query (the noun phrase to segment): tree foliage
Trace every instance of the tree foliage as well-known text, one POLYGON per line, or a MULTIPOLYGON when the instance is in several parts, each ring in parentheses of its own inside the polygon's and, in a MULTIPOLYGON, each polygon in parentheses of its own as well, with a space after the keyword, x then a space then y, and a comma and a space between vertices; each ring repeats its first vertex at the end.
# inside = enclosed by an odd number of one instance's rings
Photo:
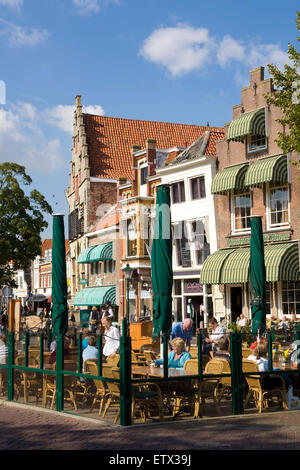
MULTIPOLYGON (((281 123, 283 127, 283 131, 278 133, 278 138, 276 141, 285 154, 296 149, 300 154, 300 75, 299 71, 300 63, 300 53, 293 44, 288 43, 288 54, 291 64, 285 64, 284 71, 280 71, 278 67, 273 64, 268 64, 268 70, 272 77, 275 88, 275 92, 271 93, 266 96, 267 103, 270 105, 272 104, 281 109, 283 113, 283 118, 276 120, 281 123)), ((297 15, 296 23, 298 31, 300 31, 300 13, 298 10, 297 15)), ((300 42, 300 36, 296 39, 300 42)))
POLYGON ((32 181, 25 171, 25 167, 19 165, 15 163, 7 162, 0 164, 0 286, 7 285, 16 287, 13 277, 13 272, 18 269, 27 269, 34 258, 41 253, 41 231, 49 225, 44 218, 43 213, 52 213, 52 209, 45 199, 43 195, 36 190, 32 190, 28 196, 23 188, 30 185, 32 181), (7 264, 13 262, 13 269, 7 264))

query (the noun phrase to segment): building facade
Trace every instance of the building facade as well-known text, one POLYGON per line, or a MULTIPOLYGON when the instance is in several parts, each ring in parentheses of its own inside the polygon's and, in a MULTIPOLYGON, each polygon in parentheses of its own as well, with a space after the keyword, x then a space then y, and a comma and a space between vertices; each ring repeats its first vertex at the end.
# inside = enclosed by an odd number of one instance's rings
POLYGON ((213 315, 212 296, 212 291, 210 286, 199 284, 199 278, 202 266, 206 258, 217 250, 217 242, 214 201, 213 196, 210 192, 211 183, 216 171, 216 141, 224 138, 224 132, 220 130, 207 131, 188 148, 171 160, 167 159, 160 169, 156 169, 162 185, 169 185, 171 198, 171 215, 173 246, 173 313, 176 321, 181 321, 188 317, 193 317, 195 325, 198 328, 206 323, 207 317, 213 315))
POLYGON ((233 107, 233 120, 225 126, 225 136, 223 140, 216 143, 218 162, 218 172, 212 182, 211 191, 215 198, 218 251, 206 259, 200 278, 200 283, 215 287, 214 304, 214 311, 218 318, 226 318, 226 322, 234 321, 243 312, 249 319, 251 314, 251 299, 248 278, 250 255, 250 224, 251 216, 258 215, 262 218, 267 287, 267 313, 280 317, 284 314, 290 316, 293 312, 300 316, 300 287, 298 242, 300 237, 299 207, 300 203, 300 185, 297 179, 299 174, 295 164, 300 160, 297 151, 284 155, 276 142, 278 132, 283 131, 282 126, 277 120, 281 117, 281 111, 273 106, 268 106, 264 95, 275 92, 271 78, 265 79, 263 66, 250 71, 250 85, 241 90, 241 104, 233 107))
POLYGON ((117 189, 119 178, 123 178, 130 183, 135 181, 131 147, 144 148, 146 140, 150 138, 155 139, 157 148, 164 149, 177 147, 183 149, 189 146, 210 127, 204 126, 138 120, 101 116, 97 116, 84 113, 81 101, 81 96, 77 95, 74 116, 74 128, 71 167, 69 178, 69 185, 65 192, 69 208, 69 229, 71 268, 71 304, 80 288, 80 281, 82 272, 78 257, 86 248, 86 241, 85 237, 107 212, 117 201, 118 193, 117 189))

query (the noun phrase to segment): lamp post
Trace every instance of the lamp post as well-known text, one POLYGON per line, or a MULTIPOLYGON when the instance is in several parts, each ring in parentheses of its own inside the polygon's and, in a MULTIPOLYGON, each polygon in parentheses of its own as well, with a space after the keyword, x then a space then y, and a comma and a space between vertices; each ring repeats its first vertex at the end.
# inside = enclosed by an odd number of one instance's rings
POLYGON ((124 277, 126 281, 126 311, 124 317, 128 317, 127 318, 129 322, 129 281, 131 277, 131 274, 132 270, 129 265, 130 264, 126 264, 126 265, 122 270, 124 274, 124 277))

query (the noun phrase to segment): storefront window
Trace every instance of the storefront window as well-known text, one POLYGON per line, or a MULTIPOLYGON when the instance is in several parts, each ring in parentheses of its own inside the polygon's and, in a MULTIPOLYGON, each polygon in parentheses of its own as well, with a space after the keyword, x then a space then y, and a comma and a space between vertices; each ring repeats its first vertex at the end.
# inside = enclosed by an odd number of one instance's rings
POLYGON ((232 204, 233 202, 233 231, 245 231, 250 229, 251 205, 251 197, 250 193, 245 193, 243 194, 233 195, 232 204))
POLYGON ((289 315, 293 313, 300 315, 300 282, 289 281, 291 282, 282 282, 282 307, 284 315, 289 315))

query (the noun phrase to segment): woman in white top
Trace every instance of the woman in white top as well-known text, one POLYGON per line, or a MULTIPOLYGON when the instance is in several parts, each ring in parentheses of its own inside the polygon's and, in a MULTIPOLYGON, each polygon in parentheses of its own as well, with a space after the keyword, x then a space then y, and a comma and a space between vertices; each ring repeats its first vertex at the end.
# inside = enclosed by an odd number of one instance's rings
POLYGON ((105 330, 104 332, 105 344, 103 350, 103 356, 107 357, 110 356, 114 356, 118 353, 120 344, 120 333, 118 328, 114 326, 112 326, 112 322, 110 318, 109 317, 105 317, 101 320, 103 326, 105 330))
POLYGON ((8 351, 7 340, 5 335, 1 335, 0 338, 0 364, 5 365, 7 364, 8 356, 8 351))

